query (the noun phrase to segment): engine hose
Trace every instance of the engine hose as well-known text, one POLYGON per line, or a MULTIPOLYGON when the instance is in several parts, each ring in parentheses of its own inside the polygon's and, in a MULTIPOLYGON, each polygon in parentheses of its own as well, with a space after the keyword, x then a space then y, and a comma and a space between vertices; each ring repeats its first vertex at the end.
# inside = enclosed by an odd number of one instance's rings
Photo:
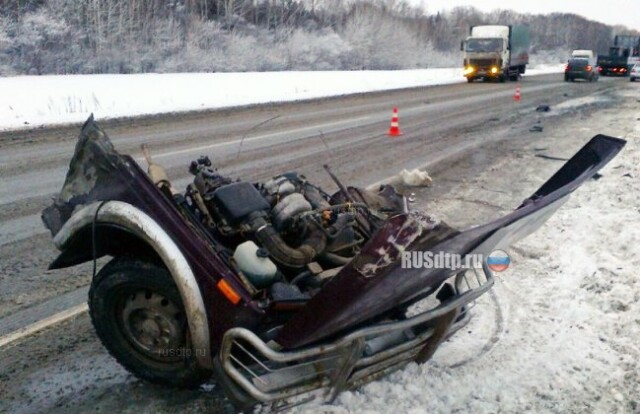
POLYGON ((312 276, 313 274, 308 270, 304 271, 303 271, 292 279, 290 284, 297 285, 302 281, 307 278, 312 276))
POLYGON ((302 243, 299 247, 295 248, 291 247, 283 240, 278 232, 270 224, 266 224, 259 227, 255 234, 256 238, 267 251, 274 260, 286 266, 294 268, 300 268, 311 262, 319 253, 323 252, 326 246, 327 238, 323 231, 316 227, 312 228, 311 233, 302 243))
POLYGON ((333 263, 331 264, 340 265, 345 265, 349 263, 353 258, 354 257, 348 257, 342 256, 334 253, 328 252, 324 252, 321 257, 327 261, 333 263))

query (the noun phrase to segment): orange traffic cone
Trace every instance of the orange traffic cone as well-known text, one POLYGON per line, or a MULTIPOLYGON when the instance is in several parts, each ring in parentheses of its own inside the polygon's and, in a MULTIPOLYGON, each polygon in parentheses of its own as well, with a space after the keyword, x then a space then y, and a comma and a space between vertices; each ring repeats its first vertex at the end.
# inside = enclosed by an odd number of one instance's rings
POLYGON ((517 84, 516 87, 514 97, 514 101, 516 102, 520 102, 521 96, 521 90, 519 84, 517 84))
POLYGON ((399 128, 398 114, 398 110, 395 106, 393 109, 393 114, 392 116, 390 128, 388 134, 390 136, 398 136, 402 135, 402 133, 399 128))

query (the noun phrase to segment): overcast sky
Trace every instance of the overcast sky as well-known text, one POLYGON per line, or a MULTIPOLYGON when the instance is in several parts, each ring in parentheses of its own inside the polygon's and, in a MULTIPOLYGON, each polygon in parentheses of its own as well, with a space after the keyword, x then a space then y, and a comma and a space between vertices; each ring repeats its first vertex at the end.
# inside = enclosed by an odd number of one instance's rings
POLYGON ((545 0, 510 2, 502 0, 484 0, 480 1, 464 0, 408 0, 417 5, 423 5, 429 14, 459 6, 472 6, 483 11, 489 11, 500 8, 512 10, 523 13, 546 14, 556 12, 563 12, 581 15, 589 19, 608 24, 621 24, 633 29, 640 30, 640 0, 634 0, 545 0))

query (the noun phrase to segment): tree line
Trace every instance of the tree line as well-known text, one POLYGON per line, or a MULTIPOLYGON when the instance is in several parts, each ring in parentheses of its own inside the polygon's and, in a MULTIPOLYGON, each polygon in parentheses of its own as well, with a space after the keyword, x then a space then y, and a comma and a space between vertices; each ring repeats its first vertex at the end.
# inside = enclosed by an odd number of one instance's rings
POLYGON ((622 27, 610 26, 572 14, 531 15, 502 10, 485 13, 470 7, 457 8, 442 13, 432 14, 401 0, 12 0, 0 0, 0 75, 35 74, 180 72, 198 71, 211 72, 306 70, 371 70, 460 66, 459 43, 468 33, 470 24, 529 24, 531 33, 533 59, 557 63, 565 59, 571 49, 592 49, 605 54, 614 35, 622 33, 639 34, 622 27))

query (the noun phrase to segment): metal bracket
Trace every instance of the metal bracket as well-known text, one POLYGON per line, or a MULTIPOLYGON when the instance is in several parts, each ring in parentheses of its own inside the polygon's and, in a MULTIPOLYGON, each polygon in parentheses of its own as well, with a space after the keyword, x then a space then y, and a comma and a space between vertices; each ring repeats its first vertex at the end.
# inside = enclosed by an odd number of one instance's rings
POLYGON ((328 400, 331 404, 335 399, 345 388, 348 379, 359 358, 361 357, 365 344, 365 339, 361 337, 353 341, 353 345, 345 350, 345 358, 341 365, 340 369, 336 373, 331 382, 332 386, 328 400))

